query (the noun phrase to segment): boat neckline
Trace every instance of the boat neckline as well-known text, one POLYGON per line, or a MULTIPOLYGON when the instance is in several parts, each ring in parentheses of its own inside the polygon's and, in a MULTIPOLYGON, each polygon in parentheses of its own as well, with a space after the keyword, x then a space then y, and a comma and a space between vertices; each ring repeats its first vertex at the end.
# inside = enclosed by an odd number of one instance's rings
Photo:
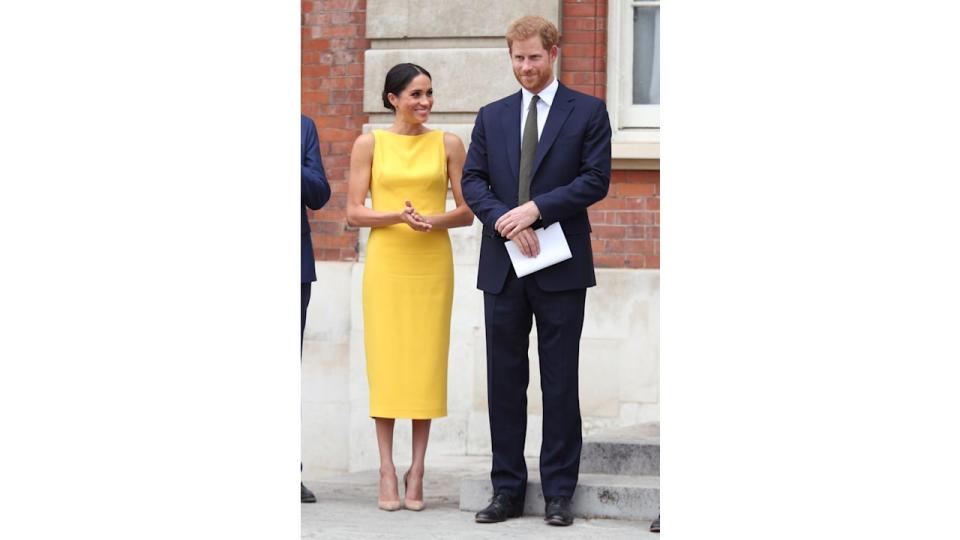
POLYGON ((393 135, 407 137, 416 137, 425 135, 433 133, 439 130, 430 130, 423 133, 415 134, 403 134, 391 132, 385 129, 381 129, 377 130, 383 133, 387 133, 393 135))

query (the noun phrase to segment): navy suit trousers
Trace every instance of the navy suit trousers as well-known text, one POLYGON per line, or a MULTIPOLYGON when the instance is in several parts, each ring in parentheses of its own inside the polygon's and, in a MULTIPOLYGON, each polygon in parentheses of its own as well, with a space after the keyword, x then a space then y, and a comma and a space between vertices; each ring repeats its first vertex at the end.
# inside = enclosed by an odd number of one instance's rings
POLYGON ((310 299, 312 282, 301 283, 301 350, 302 348, 303 336, 305 328, 305 324, 307 309, 310 299))
POLYGON ((543 399, 543 432, 540 456, 540 473, 545 497, 572 497, 577 483, 582 440, 578 388, 579 343, 584 320, 585 289, 551 292, 543 291, 532 276, 517 278, 512 269, 500 294, 484 293, 487 346, 487 387, 493 461, 491 476, 494 492, 522 498, 525 494, 527 471, 523 453, 527 419, 527 388, 529 381, 529 337, 534 317, 537 325, 540 376, 543 399))

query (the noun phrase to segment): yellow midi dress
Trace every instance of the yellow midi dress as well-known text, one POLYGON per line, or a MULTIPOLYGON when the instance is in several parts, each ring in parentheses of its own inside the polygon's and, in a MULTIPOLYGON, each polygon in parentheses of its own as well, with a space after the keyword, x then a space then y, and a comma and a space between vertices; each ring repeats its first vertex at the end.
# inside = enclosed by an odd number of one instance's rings
MULTIPOLYGON (((363 280, 364 337, 371 417, 425 419, 447 416, 447 368, 453 288, 453 268, 451 244, 446 229, 436 229, 426 233, 413 230, 405 222, 385 227, 373 227, 368 241, 363 280)), ((404 208, 407 199, 421 215, 444 213, 448 181, 443 132, 436 130, 413 136, 374 130, 375 141, 370 186, 372 209, 394 213, 404 208)))

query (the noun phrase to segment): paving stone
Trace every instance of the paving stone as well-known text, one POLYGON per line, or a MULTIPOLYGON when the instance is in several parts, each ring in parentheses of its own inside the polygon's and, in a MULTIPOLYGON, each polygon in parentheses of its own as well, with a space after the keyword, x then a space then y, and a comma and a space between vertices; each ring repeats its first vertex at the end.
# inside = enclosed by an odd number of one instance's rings
MULTIPOLYGON (((558 538, 608 540, 658 540, 659 535, 648 532, 650 520, 590 519, 578 518, 571 527, 553 527, 545 524, 541 517, 531 515, 497 524, 476 524, 472 512, 460 511, 459 498, 461 480, 465 477, 488 477, 490 457, 477 456, 433 457, 428 455, 424 489, 426 508, 420 512, 402 510, 394 512, 380 511, 376 506, 378 472, 374 470, 328 476, 305 484, 317 495, 318 503, 301 505, 301 539, 316 539, 487 539, 495 537, 500 540, 558 538)), ((402 475, 407 468, 398 465, 398 472, 402 475)))

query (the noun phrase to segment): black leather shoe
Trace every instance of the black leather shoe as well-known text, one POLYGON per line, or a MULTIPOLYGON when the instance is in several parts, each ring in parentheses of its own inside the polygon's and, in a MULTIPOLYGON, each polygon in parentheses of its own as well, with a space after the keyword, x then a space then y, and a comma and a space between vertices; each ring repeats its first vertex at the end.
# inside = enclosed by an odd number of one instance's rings
POLYGON ((523 499, 511 497, 507 494, 499 493, 494 495, 489 505, 474 516, 477 523, 493 523, 505 521, 506 519, 519 517, 522 515, 523 503, 523 499))
POLYGON ((655 533, 659 533, 660 531, 660 517, 658 514, 658 516, 652 523, 650 527, 650 531, 655 533))
POLYGON ((547 501, 545 509, 545 520, 548 524, 558 526, 568 526, 572 524, 574 520, 573 513, 571 507, 572 505, 570 497, 554 497, 547 501))
POLYGON ((301 482, 301 503, 316 503, 316 498, 314 493, 307 488, 301 482))

